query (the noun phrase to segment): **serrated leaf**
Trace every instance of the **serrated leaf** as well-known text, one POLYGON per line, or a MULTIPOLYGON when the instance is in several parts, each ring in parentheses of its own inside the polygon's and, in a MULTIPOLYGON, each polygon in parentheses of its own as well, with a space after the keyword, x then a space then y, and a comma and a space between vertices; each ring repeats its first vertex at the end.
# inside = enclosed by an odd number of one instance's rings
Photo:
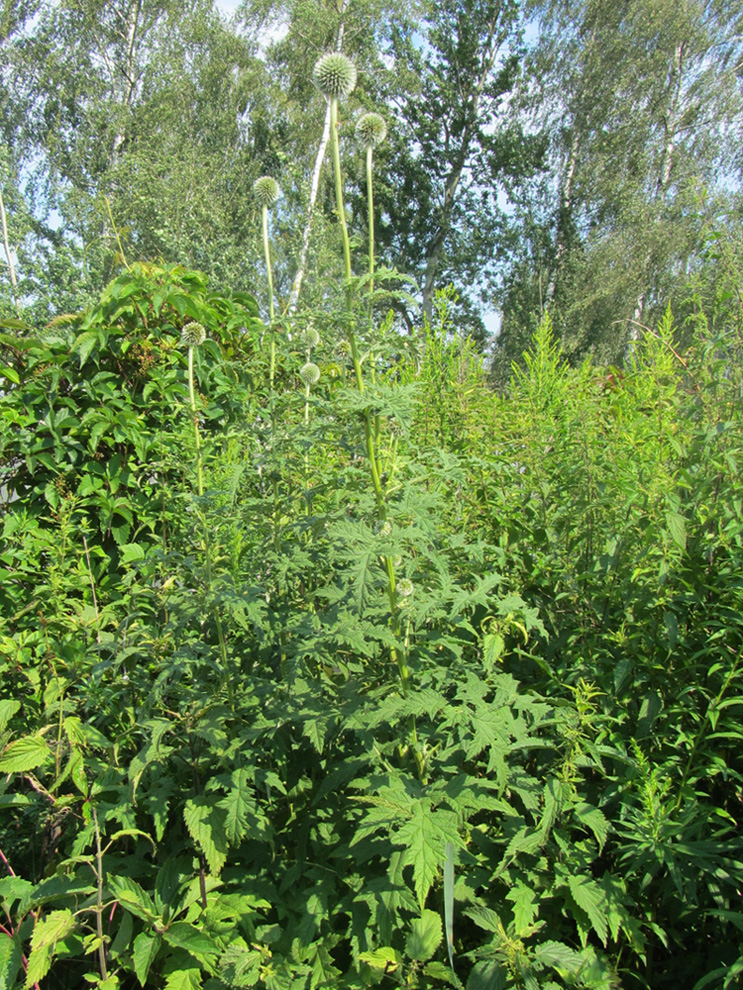
POLYGON ((20 938, 17 933, 12 936, 5 933, 0 933, 0 990, 10 990, 15 985, 16 979, 21 967, 23 954, 20 938))
POLYGON ((34 735, 21 738, 9 744, 5 749, 0 759, 0 773, 21 773, 36 769, 44 764, 50 757, 48 745, 42 736, 34 735))
POLYGON ((419 905, 422 909, 429 891, 439 872, 440 865, 444 858, 445 842, 452 841, 459 845, 455 816, 441 811, 432 811, 427 802, 419 801, 414 805, 412 817, 402 825, 395 838, 395 843, 403 846, 402 864, 413 866, 414 885, 419 905))
POLYGON ((188 922, 175 922, 162 932, 163 938, 171 946, 184 949, 200 961, 205 961, 211 956, 218 954, 219 948, 210 937, 188 922))
POLYGON ((556 969, 563 976, 569 975, 574 977, 580 970, 582 963, 580 954, 565 944, 550 940, 536 946, 534 952, 535 960, 556 969))
POLYGON ((392 972, 400 966, 402 962, 402 957, 395 949, 388 947, 381 947, 369 952, 364 952, 359 955, 359 960, 376 969, 380 969, 388 972, 392 972))
POLYGON ((476 963, 472 970, 466 985, 466 990, 505 990, 511 982, 507 968, 499 962, 489 960, 476 963))
POLYGON ((443 939, 442 925, 440 916, 435 912, 428 910, 424 910, 419 918, 411 920, 411 931, 406 941, 406 953, 410 959, 421 962, 427 962, 436 952, 443 939))
POLYGON ((137 917, 147 922, 153 922, 160 919, 151 896, 135 881, 125 876, 110 875, 108 879, 108 885, 113 895, 121 905, 137 917))
POLYGON ((145 558, 145 550, 140 544, 134 543, 127 543, 120 547, 121 555, 121 562, 124 564, 130 564, 135 561, 144 560, 145 558))
POLYGON ((223 808, 218 807, 205 796, 189 799, 184 808, 184 820, 190 835, 206 858, 211 874, 218 875, 226 861, 228 844, 225 829, 226 814, 223 808))
POLYGON ((244 768, 233 772, 231 776, 232 786, 227 796, 220 801, 220 805, 225 811, 224 825, 228 841, 232 846, 236 845, 244 838, 247 828, 248 816, 254 806, 254 797, 251 787, 248 773, 244 768))
POLYGON ((574 813, 579 822, 590 830, 596 839, 600 853, 607 839, 609 828, 609 823, 601 810, 590 805, 586 804, 581 804, 574 809, 574 813))
POLYGON ((133 952, 133 958, 135 973, 142 987, 145 986, 149 970, 159 950, 161 942, 161 935, 152 936, 146 932, 142 932, 134 939, 133 952))
POLYGON ((525 935, 537 915, 539 905, 535 901, 535 892, 520 881, 507 893, 506 898, 513 903, 515 936, 520 937, 525 935))
POLYGON ((607 920, 605 914, 605 898, 603 892, 593 879, 583 876, 571 876, 567 878, 570 892, 577 906, 585 912, 591 924, 603 945, 606 945, 607 937, 607 920))
POLYGON ((165 984, 165 990, 199 990, 203 985, 199 968, 187 967, 178 969, 168 975, 165 984))
POLYGON ((39 982, 46 976, 53 960, 55 945, 75 929, 75 920, 71 910, 63 909, 50 912, 37 922, 31 936, 31 952, 29 958, 25 986, 30 987, 39 982))
POLYGON ((3 732, 6 728, 10 719, 20 708, 20 701, 9 699, 0 700, 0 732, 3 732))

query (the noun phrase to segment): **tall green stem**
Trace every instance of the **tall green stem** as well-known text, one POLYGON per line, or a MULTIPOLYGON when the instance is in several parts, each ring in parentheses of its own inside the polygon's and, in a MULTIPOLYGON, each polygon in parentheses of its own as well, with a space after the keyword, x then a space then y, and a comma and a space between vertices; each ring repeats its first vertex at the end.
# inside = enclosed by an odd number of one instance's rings
POLYGON ((369 304, 370 322, 372 318, 372 303, 371 299, 374 289, 375 250, 374 231, 373 181, 373 150, 370 144, 366 150, 366 171, 367 183, 368 217, 369 241, 369 290, 370 300, 369 304))
POLYGON ((276 354, 275 337, 275 321, 274 296, 268 230, 268 209, 265 203, 262 207, 262 225, 264 257, 267 271, 269 302, 270 346, 270 372, 269 376, 270 386, 273 391, 274 383, 276 354))
MULTIPOLYGON (((203 460, 196 402, 194 379, 194 347, 188 346, 188 377, 190 405, 194 430, 196 452, 197 474, 197 493, 200 500, 204 497, 203 460)), ((225 639, 220 616, 215 609, 215 617, 222 664, 222 673, 223 683, 227 688, 230 700, 233 698, 232 686, 228 673, 228 663, 225 639)), ((212 571, 210 541, 210 536, 206 516, 200 512, 202 521, 205 553, 205 566, 207 587, 211 590, 212 582, 212 571)))

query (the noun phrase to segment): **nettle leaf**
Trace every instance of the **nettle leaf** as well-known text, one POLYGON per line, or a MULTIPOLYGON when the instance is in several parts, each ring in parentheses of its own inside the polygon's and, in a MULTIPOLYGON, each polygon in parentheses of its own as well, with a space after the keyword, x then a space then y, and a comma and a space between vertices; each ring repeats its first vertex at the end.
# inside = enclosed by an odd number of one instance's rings
POLYGON ((16 700, 2 699, 4 700, 0 700, 0 732, 3 732, 7 726, 10 719, 20 708, 20 702, 16 700))
POLYGON ((43 736, 35 735, 21 738, 9 744, 5 749, 0 759, 0 773, 21 773, 30 771, 38 768, 45 764, 50 757, 49 747, 43 736))
POLYGON ((151 897, 136 881, 124 876, 109 875, 108 885, 111 892, 121 905, 137 917, 146 922, 153 922, 159 919, 159 914, 151 897))
POLYGON ((135 973, 142 987, 145 986, 150 968, 158 953, 162 940, 159 934, 151 935, 147 932, 142 932, 134 939, 133 952, 133 958, 135 973))
POLYGON ((184 808, 184 820, 190 835, 206 858, 211 873, 218 875, 227 859, 228 841, 226 827, 227 812, 208 797, 200 796, 188 800, 184 808))
POLYGON ((411 920, 411 932, 406 939, 406 953, 410 959, 421 962, 426 962, 431 959, 436 952, 443 939, 443 933, 441 919, 438 913, 428 910, 423 910, 420 918, 411 920))
POLYGON ((226 948, 219 961, 219 971, 223 981, 231 987, 242 988, 254 987, 258 981, 263 956, 259 949, 249 948, 243 939, 238 939, 226 948))
POLYGON ((57 943, 63 939, 75 929, 75 919, 70 909, 64 909, 51 912, 38 921, 31 936, 31 951, 28 963, 25 987, 30 987, 39 982, 44 978, 50 969, 57 943))
POLYGON ((188 922, 183 921, 172 923, 163 933, 164 940, 173 947, 184 949, 197 960, 206 964, 210 965, 210 957, 216 956, 220 951, 218 947, 209 936, 188 922))
POLYGON ((599 846, 599 853, 602 850, 607 838, 609 829, 609 823, 601 810, 588 804, 581 804, 574 808, 574 814, 578 821, 593 833, 599 846))
POLYGON ((230 845, 237 845, 244 837, 248 829, 248 821, 250 816, 255 822, 255 796, 251 786, 248 772, 244 767, 231 773, 232 787, 227 796, 220 801, 220 806, 225 812, 225 830, 230 845))
POLYGON ((538 913, 539 905, 535 900, 535 891, 519 880, 515 886, 506 894, 506 898, 514 903, 514 924, 515 934, 519 936, 527 934, 538 913))
POLYGON ((573 899, 578 907, 585 912, 594 930, 604 946, 606 946, 608 926, 607 922, 605 898, 603 891, 594 880, 588 877, 570 875, 567 879, 569 889, 573 899))
POLYGON ((17 933, 12 936, 0 932, 0 990, 10 990, 15 984, 16 978, 21 967, 23 955, 20 935, 17 933))
POLYGON ((427 895, 440 870, 440 864, 444 862, 446 842, 450 842, 460 848, 462 844, 457 829, 457 816, 453 813, 442 809, 432 810, 429 801, 421 800, 414 805, 412 817, 404 823, 395 836, 394 844, 403 846, 402 866, 412 865, 414 886, 419 905, 423 908, 427 895))

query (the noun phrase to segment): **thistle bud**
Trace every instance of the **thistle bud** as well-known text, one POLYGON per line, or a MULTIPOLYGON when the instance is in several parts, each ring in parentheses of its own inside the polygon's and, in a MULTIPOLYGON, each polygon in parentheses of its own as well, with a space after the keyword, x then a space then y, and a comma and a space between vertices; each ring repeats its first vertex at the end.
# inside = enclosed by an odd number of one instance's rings
POLYGON ((182 345, 190 348, 197 347, 203 344, 206 338, 206 332, 203 326, 197 322, 193 321, 186 324, 181 331, 181 341, 182 345))
POLYGON ((313 326, 309 326, 302 332, 302 341, 305 346, 310 349, 316 347, 320 341, 320 336, 317 330, 313 326))
POLYGON ((357 79, 357 71, 353 62, 346 56, 339 52, 330 52, 321 57, 316 63, 313 70, 313 81, 318 90, 327 97, 333 97, 348 96, 355 87, 357 79))
POLYGON ((309 387, 316 384, 320 378, 320 370, 318 366, 312 362, 308 362, 299 370, 299 377, 301 378, 305 385, 309 387))
POLYGON ((259 204, 263 207, 270 208, 276 203, 281 193, 280 187, 277 181, 273 178, 269 176, 262 176, 255 181, 253 185, 253 192, 259 204))
POLYGON ((374 112, 364 113, 358 120, 355 129, 357 140, 366 148, 374 148, 381 144, 385 139, 387 135, 387 124, 382 116, 374 112))
POLYGON ((413 595, 414 587, 413 582, 407 578, 403 578, 397 584, 396 588, 398 595, 402 598, 408 598, 413 595))

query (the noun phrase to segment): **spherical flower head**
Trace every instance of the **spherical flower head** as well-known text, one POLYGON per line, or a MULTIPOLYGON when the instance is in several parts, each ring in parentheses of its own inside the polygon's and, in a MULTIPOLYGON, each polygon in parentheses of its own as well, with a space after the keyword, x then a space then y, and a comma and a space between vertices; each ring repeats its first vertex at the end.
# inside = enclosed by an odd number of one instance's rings
POLYGON ((280 187, 277 181, 270 176, 262 176, 255 181, 253 185, 253 192, 259 204, 263 207, 270 208, 276 203, 281 193, 280 187))
POLYGON ((203 326, 197 322, 193 321, 186 324, 181 331, 181 343, 185 346, 190 348, 197 347, 203 344, 206 339, 206 332, 203 326))
POLYGON ((406 578, 402 578, 397 585, 397 592, 400 597, 404 598, 408 598, 413 595, 414 587, 413 582, 406 578))
POLYGON ((366 148, 374 148, 381 144, 385 139, 387 135, 387 124, 382 116, 374 112, 364 113, 358 120, 355 129, 357 140, 366 148))
POLYGON ((353 62, 346 56, 339 52, 330 52, 321 57, 316 63, 313 70, 313 81, 318 90, 327 97, 333 97, 348 96, 355 87, 357 79, 357 71, 353 62))
POLYGON ((316 384, 320 378, 320 370, 318 366, 312 362, 308 362, 299 370, 299 375, 305 385, 309 387, 316 384))
POLYGON ((313 326, 309 326, 302 332, 302 341, 307 348, 314 348, 320 343, 320 336, 317 330, 313 326))

